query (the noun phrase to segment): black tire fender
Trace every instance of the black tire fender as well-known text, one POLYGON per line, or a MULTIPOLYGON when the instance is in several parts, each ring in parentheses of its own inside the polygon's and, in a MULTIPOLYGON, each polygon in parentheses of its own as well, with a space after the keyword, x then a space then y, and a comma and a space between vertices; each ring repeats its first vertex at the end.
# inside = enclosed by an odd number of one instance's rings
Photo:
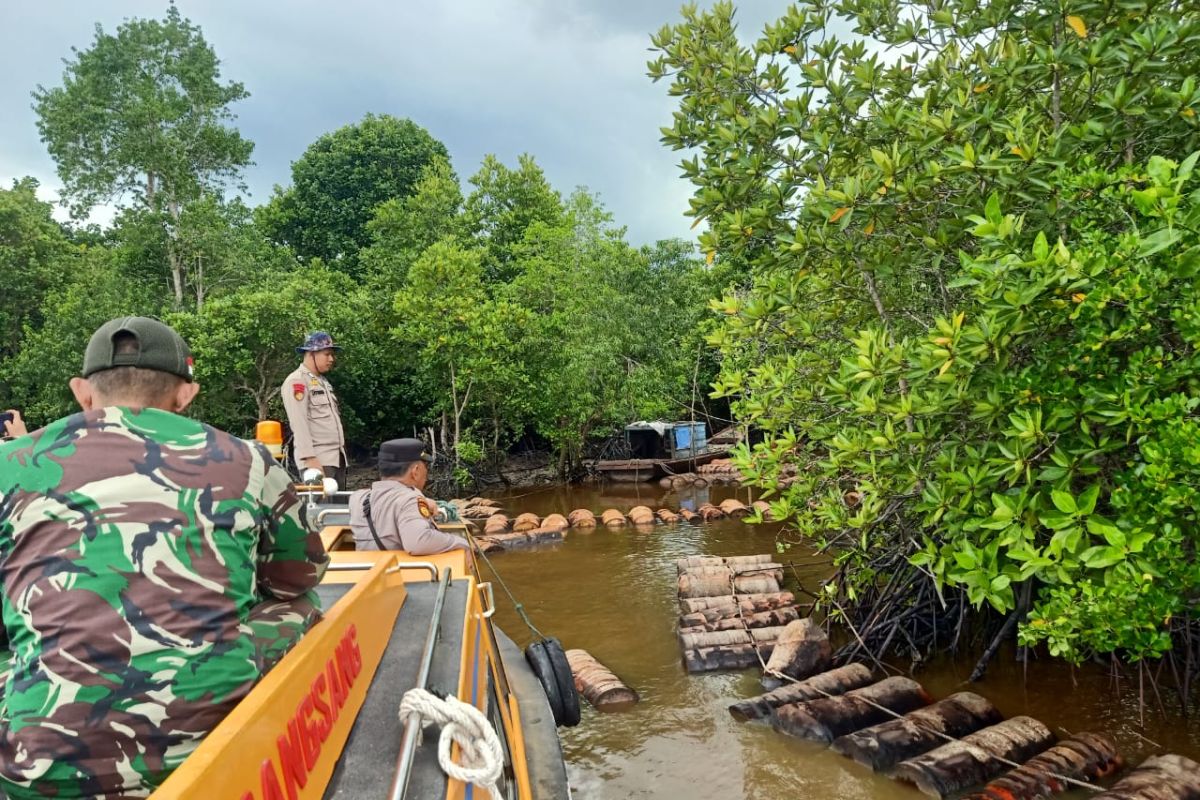
POLYGON ((554 673, 554 668, 544 640, 539 640, 528 646, 524 652, 525 657, 535 675, 541 684, 551 710, 556 726, 562 725, 565 714, 558 681, 554 673))
POLYGON ((581 714, 579 698, 575 685, 573 674, 561 643, 555 637, 549 637, 544 641, 557 684, 563 711, 563 718, 557 723, 561 726, 574 727, 580 722, 581 714))

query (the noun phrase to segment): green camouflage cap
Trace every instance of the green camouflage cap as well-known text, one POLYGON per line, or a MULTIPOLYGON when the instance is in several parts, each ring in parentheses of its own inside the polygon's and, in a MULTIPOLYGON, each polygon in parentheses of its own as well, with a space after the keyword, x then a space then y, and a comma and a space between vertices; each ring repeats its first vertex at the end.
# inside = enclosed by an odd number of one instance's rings
POLYGON ((128 316, 112 320, 104 324, 92 335, 85 352, 82 375, 86 378, 95 373, 120 366, 130 366, 170 373, 190 382, 193 378, 193 361, 188 345, 178 333, 161 321, 145 317, 128 316), (114 339, 121 333, 132 335, 138 343, 137 352, 115 353, 114 339))

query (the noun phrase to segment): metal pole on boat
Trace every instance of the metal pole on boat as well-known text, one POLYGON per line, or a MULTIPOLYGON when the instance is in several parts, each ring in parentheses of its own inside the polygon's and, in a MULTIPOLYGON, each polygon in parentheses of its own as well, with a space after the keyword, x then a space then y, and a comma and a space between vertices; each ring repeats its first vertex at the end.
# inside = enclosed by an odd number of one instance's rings
MULTIPOLYGON (((399 757, 389 795, 389 800, 401 800, 405 796, 421 731, 420 725, 414 725, 407 721, 404 726, 399 757)), ((416 684, 417 688, 425 689, 431 667, 435 645, 438 637, 446 594, 451 578, 451 569, 448 567, 443 570, 433 608, 431 621, 424 648, 416 684)))

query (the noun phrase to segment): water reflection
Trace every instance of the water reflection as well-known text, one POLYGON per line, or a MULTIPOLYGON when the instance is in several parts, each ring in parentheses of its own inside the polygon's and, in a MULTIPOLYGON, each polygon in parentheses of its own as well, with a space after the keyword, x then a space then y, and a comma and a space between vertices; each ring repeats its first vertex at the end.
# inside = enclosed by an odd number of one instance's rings
MULTIPOLYGON (((571 529, 564 542, 531 550, 495 554, 491 558, 540 631, 560 638, 566 648, 584 648, 641 694, 641 702, 629 711, 601 715, 585 703, 581 725, 560 731, 576 799, 615 800, 626 798, 858 798, 915 800, 922 796, 823 748, 774 733, 764 725, 736 723, 726 711, 729 702, 761 692, 753 671, 686 675, 674 631, 677 619, 675 558, 699 553, 726 556, 773 552, 779 525, 749 526, 733 519, 701 525, 571 529)), ((1147 710, 1147 730, 1138 730, 1136 685, 1114 693, 1104 669, 1090 668, 1073 671, 1056 662, 1033 662, 1026 677, 1010 657, 996 659, 983 683, 965 684, 974 662, 943 660, 915 676, 938 698, 967 687, 990 698, 1005 715, 1029 714, 1042 720, 1061 736, 1073 731, 1100 730, 1116 735, 1123 753, 1135 763, 1146 755, 1170 751, 1200 759, 1200 726, 1172 712, 1166 716, 1147 710), (1164 745, 1158 752, 1135 733, 1164 745)), ((734 497, 748 504, 754 497, 748 489, 721 486, 668 491, 650 483, 519 491, 497 496, 510 516, 527 510, 541 515, 586 507, 598 513, 610 506, 626 511, 637 504, 676 509, 734 497)), ((498 597, 497 621, 522 647, 533 640, 510 604, 498 597)), ((792 551, 780 559, 802 563, 796 570, 804 584, 814 587, 823 567, 809 563, 811 554, 792 551)))

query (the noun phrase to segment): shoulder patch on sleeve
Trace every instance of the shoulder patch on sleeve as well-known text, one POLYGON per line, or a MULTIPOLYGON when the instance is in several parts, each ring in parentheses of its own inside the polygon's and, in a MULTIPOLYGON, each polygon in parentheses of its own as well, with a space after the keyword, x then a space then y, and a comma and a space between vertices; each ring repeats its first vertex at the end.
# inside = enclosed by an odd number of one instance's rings
POLYGON ((429 509, 424 502, 422 502, 418 499, 417 505, 421 516, 427 519, 431 518, 431 513, 429 509))
POLYGON ((294 399, 299 400, 303 399, 305 391, 305 385, 301 382, 297 382, 292 385, 294 399))

